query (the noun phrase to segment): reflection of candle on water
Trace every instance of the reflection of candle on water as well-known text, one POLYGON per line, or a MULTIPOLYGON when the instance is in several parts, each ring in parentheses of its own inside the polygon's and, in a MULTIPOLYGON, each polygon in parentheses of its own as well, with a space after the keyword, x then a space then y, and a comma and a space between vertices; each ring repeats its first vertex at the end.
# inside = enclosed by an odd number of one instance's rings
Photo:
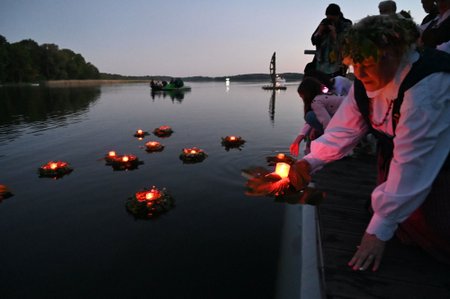
POLYGON ((289 174, 290 166, 289 164, 282 162, 280 162, 276 164, 275 173, 279 175, 282 178, 287 178, 289 174))

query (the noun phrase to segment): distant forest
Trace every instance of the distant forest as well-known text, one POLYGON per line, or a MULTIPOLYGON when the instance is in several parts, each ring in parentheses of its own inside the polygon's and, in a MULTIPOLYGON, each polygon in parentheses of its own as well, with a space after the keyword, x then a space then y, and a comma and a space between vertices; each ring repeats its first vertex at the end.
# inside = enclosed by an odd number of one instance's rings
MULTIPOLYGON (((147 76, 125 76, 117 74, 101 73, 93 64, 86 62, 82 55, 75 53, 69 49, 59 49, 58 45, 54 44, 44 44, 40 45, 31 39, 27 39, 14 43, 9 43, 4 36, 0 35, 0 83, 34 83, 51 80, 78 80, 89 79, 118 80, 162 80, 169 81, 173 78, 167 75, 147 76)), ((256 73, 258 74, 243 74, 230 76, 212 77, 201 76, 181 77, 185 81, 195 81, 199 82, 216 81, 224 81, 226 77, 233 81, 270 81, 269 73, 265 74, 256 73)), ((297 73, 280 73, 281 76, 288 81, 302 80, 303 74, 297 73)))
POLYGON ((45 44, 39 45, 34 41, 30 39, 23 40, 15 43, 9 43, 4 36, 0 35, 0 82, 5 83, 19 83, 36 82, 50 80, 90 79, 99 79, 100 75, 99 71, 93 64, 86 62, 82 55, 75 53, 71 50, 67 49, 60 49, 56 44, 45 44))

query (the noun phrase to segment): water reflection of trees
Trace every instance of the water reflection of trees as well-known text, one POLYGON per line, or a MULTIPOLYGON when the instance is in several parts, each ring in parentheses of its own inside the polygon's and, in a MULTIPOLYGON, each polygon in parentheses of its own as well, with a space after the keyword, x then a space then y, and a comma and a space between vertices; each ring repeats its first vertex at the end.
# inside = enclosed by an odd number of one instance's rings
POLYGON ((154 101, 156 97, 157 98, 164 98, 168 97, 172 100, 173 104, 175 102, 182 103, 182 102, 184 99, 185 93, 191 92, 188 90, 175 90, 163 91, 161 90, 157 91, 153 91, 152 89, 151 93, 151 97, 154 101))
POLYGON ((0 90, 0 135, 6 135, 6 139, 16 135, 21 126, 38 126, 42 129, 49 125, 54 126, 62 126, 72 122, 74 118, 87 112, 90 106, 99 99, 101 92, 99 87, 67 88, 24 87, 2 87, 0 90))

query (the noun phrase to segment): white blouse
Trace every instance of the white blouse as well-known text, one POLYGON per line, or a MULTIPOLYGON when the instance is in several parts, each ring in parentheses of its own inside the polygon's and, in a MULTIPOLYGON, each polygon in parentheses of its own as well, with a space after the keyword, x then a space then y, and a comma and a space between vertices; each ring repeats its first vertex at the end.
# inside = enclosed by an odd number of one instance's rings
MULTIPOLYGON (((393 158, 390 165, 390 170, 387 181, 376 187, 372 193, 372 205, 374 213, 366 231, 371 234, 375 234, 380 240, 389 240, 393 235, 398 225, 409 217, 424 201, 431 189, 432 184, 449 154, 450 142, 450 73, 435 73, 428 76, 405 92, 403 103, 400 110, 401 115, 395 133, 393 158)), ((341 158, 348 154, 358 142, 368 131, 368 127, 360 113, 355 100, 352 86, 347 98, 342 103, 326 129, 324 135, 312 142, 311 147, 311 153, 303 158, 310 163, 313 171, 319 170, 324 164, 341 158)), ((420 56, 413 50, 406 54, 393 80, 383 88, 374 92, 367 93, 373 104, 372 122, 377 123, 383 120, 391 100, 396 98, 400 84, 410 69, 412 64, 420 56)), ((393 136, 391 111, 383 124, 375 128, 387 134, 393 136)))

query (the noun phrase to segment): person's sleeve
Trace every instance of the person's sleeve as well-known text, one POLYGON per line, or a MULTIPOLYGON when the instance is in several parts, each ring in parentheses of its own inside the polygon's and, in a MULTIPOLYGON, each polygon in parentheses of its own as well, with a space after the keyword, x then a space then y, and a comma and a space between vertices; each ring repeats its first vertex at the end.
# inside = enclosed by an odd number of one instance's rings
POLYGON ((326 104, 327 96, 323 96, 319 101, 313 101, 311 107, 315 114, 318 120, 322 125, 324 129, 326 128, 330 121, 331 117, 326 108, 326 104))
POLYGON ((305 124, 299 134, 299 135, 308 136, 310 132, 311 128, 311 126, 309 124, 305 123, 305 124))
POLYGON ((448 155, 450 146, 450 74, 437 73, 427 77, 406 92, 402 106, 400 119, 396 129, 396 136, 394 140, 394 152, 387 181, 375 188, 372 194, 372 205, 374 214, 367 228, 367 233, 374 234, 380 239, 386 241, 392 237, 399 223, 405 220, 423 203, 431 188, 433 182, 440 170, 448 155))
POLYGON ((311 169, 313 172, 319 170, 326 163, 340 159, 349 153, 363 136, 367 133, 368 127, 357 106, 354 96, 353 87, 352 87, 348 95, 343 101, 334 115, 331 119, 323 135, 311 143, 311 152, 303 158, 311 165, 311 169))

